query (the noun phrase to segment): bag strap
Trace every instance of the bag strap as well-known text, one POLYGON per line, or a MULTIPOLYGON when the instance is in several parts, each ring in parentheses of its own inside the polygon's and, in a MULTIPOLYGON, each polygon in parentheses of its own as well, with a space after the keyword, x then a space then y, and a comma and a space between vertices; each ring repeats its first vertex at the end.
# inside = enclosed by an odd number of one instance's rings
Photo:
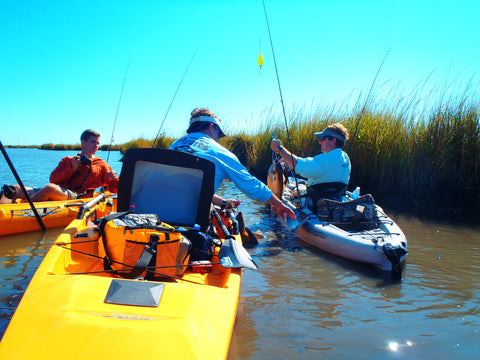
POLYGON ((116 219, 125 215, 129 213, 131 213, 131 211, 123 211, 125 212, 120 212, 110 213, 110 214, 99 219, 99 236, 102 237, 104 232, 105 227, 108 222, 108 221, 116 219))
MULTIPOLYGON (((145 247, 142 253, 137 262, 131 271, 127 273, 122 272, 122 276, 129 278, 136 278, 142 274, 151 264, 153 261, 153 264, 156 260, 157 245, 161 237, 157 234, 151 234, 149 243, 145 247)), ((153 273, 151 273, 150 276, 153 276, 153 273)))
MULTIPOLYGON (((112 213, 99 219, 99 240, 102 239, 102 241, 105 253, 105 257, 103 259, 104 269, 111 272, 118 274, 120 273, 113 270, 112 266, 111 257, 106 242, 104 235, 105 225, 110 221, 121 217, 132 212, 130 211, 125 211, 119 212, 112 213)), ((121 275, 123 276, 123 274, 119 274, 121 275)))
MULTIPOLYGON (((157 247, 160 237, 158 234, 151 234, 149 242, 145 247, 142 253, 136 263, 133 267, 129 272, 113 270, 111 264, 110 258, 108 254, 104 257, 104 269, 110 271, 125 278, 133 279, 138 277, 147 270, 147 276, 153 277, 154 272, 148 271, 148 267, 154 266, 156 259, 157 247)), ((105 251, 107 254, 107 250, 105 247, 105 251)))

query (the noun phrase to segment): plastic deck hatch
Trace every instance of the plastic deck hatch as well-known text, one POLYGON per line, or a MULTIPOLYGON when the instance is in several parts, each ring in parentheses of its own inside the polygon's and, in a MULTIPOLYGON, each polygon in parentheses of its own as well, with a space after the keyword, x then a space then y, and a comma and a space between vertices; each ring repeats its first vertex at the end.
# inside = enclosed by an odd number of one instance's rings
POLYGON ((165 285, 162 283, 156 283, 140 281, 132 281, 117 279, 113 279, 111 283, 104 302, 106 303, 124 305, 151 307, 158 307, 165 285))

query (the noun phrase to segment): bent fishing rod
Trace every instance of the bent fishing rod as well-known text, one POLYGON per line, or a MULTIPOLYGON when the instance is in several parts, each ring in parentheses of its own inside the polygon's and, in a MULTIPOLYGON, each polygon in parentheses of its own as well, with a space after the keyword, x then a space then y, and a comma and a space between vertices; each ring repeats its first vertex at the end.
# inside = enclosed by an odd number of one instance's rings
MULTIPOLYGON (((289 149, 292 149, 290 136, 287 119, 285 109, 281 87, 278 72, 274 50, 272 38, 269 25, 267 13, 264 0, 262 0, 266 23, 270 42, 272 53, 277 81, 280 97, 285 125, 287 135, 288 145, 289 149)), ((294 152, 290 151, 292 166, 292 173, 295 180, 296 187, 298 194, 299 192, 298 182, 296 176, 295 169, 293 166, 294 162, 293 153, 294 152)))
POLYGON ((116 113, 114 121, 114 123, 112 131, 111 140, 110 142, 106 161, 108 162, 111 149, 114 139, 114 134, 117 120, 120 106, 123 94, 124 88, 131 60, 131 58, 130 58, 126 68, 124 76, 120 94, 119 99, 117 106, 116 113))
POLYGON ((187 66, 179 83, 172 99, 168 107, 157 134, 152 144, 152 148, 154 148, 157 140, 163 127, 165 121, 167 117, 173 103, 181 86, 186 75, 188 71, 196 53, 198 49, 199 48, 196 48, 187 66))

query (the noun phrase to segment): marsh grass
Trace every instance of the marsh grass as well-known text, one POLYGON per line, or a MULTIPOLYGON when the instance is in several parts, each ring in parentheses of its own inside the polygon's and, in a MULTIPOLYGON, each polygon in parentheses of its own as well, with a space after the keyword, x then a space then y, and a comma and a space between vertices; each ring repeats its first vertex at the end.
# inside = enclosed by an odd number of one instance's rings
MULTIPOLYGON (((370 102, 363 112, 360 100, 350 111, 345 105, 320 108, 307 114, 304 110, 295 110, 288 115, 289 138, 283 119, 263 119, 264 129, 255 134, 239 134, 227 139, 225 145, 235 152, 239 147, 248 154, 246 164, 252 173, 264 180, 271 162, 271 151, 269 146, 272 132, 276 134, 287 148, 302 157, 318 154, 321 148, 313 134, 332 123, 340 122, 349 129, 350 137, 344 148, 351 158, 352 170, 349 188, 361 187, 363 193, 368 192, 381 199, 395 199, 395 206, 408 204, 449 208, 480 208, 480 146, 479 101, 476 93, 465 91, 459 96, 442 97, 428 109, 428 104, 415 93, 408 97, 389 94, 390 98, 370 102)), ((429 93, 429 103, 435 97, 429 93)))
MULTIPOLYGON (((312 156, 321 152, 320 146, 313 133, 323 129, 328 125, 339 121, 349 129, 350 137, 343 148, 351 158, 352 168, 349 188, 361 187, 363 193, 370 193, 380 199, 395 199, 393 206, 412 205, 428 205, 447 208, 479 208, 480 192, 480 142, 479 101, 476 93, 465 91, 459 96, 438 96, 439 100, 428 107, 427 101, 416 93, 406 96, 395 95, 395 91, 390 91, 387 99, 371 100, 365 108, 360 96, 355 106, 349 108, 346 104, 319 107, 308 112, 304 109, 295 109, 287 115, 288 135, 283 117, 277 119, 267 112, 259 121, 260 126, 255 132, 239 131, 219 141, 234 153, 252 174, 265 181, 272 161, 271 138, 274 133, 290 151, 301 157, 312 156)), ((132 147, 152 147, 153 140, 138 139, 121 146, 122 151, 132 147)), ((162 135, 157 140, 157 148, 167 148, 175 139, 162 135)), ((428 102, 432 104, 433 94, 428 94, 428 102)))
MULTIPOLYGON (((363 193, 372 193, 376 199, 393 199, 392 207, 407 205, 433 206, 439 208, 480 208, 480 147, 479 100, 470 83, 459 95, 446 95, 445 89, 431 91, 422 96, 425 84, 419 84, 415 91, 404 97, 396 86, 381 97, 380 91, 373 91, 374 96, 366 102, 360 95, 353 106, 349 106, 347 101, 329 106, 320 106, 308 111, 302 108, 295 108, 287 114, 288 135, 283 117, 275 117, 272 109, 265 111, 257 121, 258 127, 252 126, 221 139, 220 143, 235 153, 252 174, 265 181, 272 161, 271 138, 274 133, 290 151, 301 157, 313 156, 321 152, 320 146, 313 133, 323 129, 328 125, 339 121, 349 129, 350 137, 343 148, 351 158, 352 168, 349 189, 360 186, 363 193)), ((111 149, 125 152, 128 148, 141 147, 152 147, 153 139, 140 138, 121 145, 116 145, 111 149)), ((159 148, 167 148, 175 139, 163 134, 157 138, 155 146, 159 148)), ((47 144, 41 147, 47 149, 64 148, 68 145, 47 144)))

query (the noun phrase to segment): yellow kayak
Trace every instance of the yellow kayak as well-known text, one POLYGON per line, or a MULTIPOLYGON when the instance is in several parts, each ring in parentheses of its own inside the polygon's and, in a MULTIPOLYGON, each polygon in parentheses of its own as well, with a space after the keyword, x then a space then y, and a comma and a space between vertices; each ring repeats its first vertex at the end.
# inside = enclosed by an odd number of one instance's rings
MULTIPOLYGON (((40 226, 35 215, 28 202, 23 202, 12 204, 0 204, 0 236, 41 230, 40 226)), ((65 226, 77 217, 82 206, 94 198, 89 198, 72 200, 35 202, 34 205, 46 228, 52 228, 65 226)))
MULTIPOLYGON (((237 310, 242 267, 256 268, 251 258, 242 246, 232 213, 210 209, 210 203, 204 203, 200 198, 207 193, 210 200, 213 193, 213 164, 206 168, 203 160, 188 154, 174 155, 171 165, 162 167, 161 171, 175 169, 177 177, 154 177, 152 168, 164 153, 155 148, 155 157, 138 162, 142 171, 129 168, 129 153, 126 154, 120 180, 118 210, 98 220, 99 211, 87 212, 84 218, 73 220, 64 230, 48 253, 32 279, 0 343, 0 359, 75 360, 112 358, 117 359, 226 359, 237 310), (186 225, 172 225, 152 219, 146 208, 151 204, 157 205, 166 198, 160 192, 167 187, 166 194, 171 194, 171 189, 161 181, 171 181, 174 187, 179 183, 179 176, 191 183, 199 178, 200 184, 198 190, 202 207, 182 207, 185 212, 193 208, 193 217, 191 221, 182 214, 174 215, 186 225), (209 183, 206 189, 202 176, 191 177, 191 169, 180 175, 184 155, 195 159, 193 166, 201 165, 209 183), (159 191, 144 197, 137 191, 147 191, 151 186, 159 191), (149 266, 140 265, 145 256, 149 266), (199 247, 198 234, 205 240, 199 247), (129 208, 136 208, 135 212, 121 212, 129 208), (132 261, 132 248, 137 255, 132 261), (175 257, 168 257, 173 248, 175 257), (206 218, 201 208, 207 209, 206 218)), ((164 214, 154 213, 155 218, 172 218, 172 210, 164 214)), ((186 191, 196 188, 192 184, 186 191)))
POLYGON ((82 253, 98 255, 98 232, 93 231, 86 219, 73 221, 58 238, 34 276, 15 313, 0 344, 0 359, 70 359, 136 359, 146 357, 156 359, 222 359, 226 357, 236 314, 242 269, 229 269, 217 264, 212 265, 212 272, 203 274, 187 270, 180 279, 171 278, 165 281, 150 281, 122 279, 108 273, 103 273, 103 259, 82 253), (115 281, 137 285, 131 291, 150 292, 155 285, 161 286, 161 297, 158 306, 125 305, 106 302, 106 296, 115 281), (81 251, 76 253, 71 248, 81 251))

